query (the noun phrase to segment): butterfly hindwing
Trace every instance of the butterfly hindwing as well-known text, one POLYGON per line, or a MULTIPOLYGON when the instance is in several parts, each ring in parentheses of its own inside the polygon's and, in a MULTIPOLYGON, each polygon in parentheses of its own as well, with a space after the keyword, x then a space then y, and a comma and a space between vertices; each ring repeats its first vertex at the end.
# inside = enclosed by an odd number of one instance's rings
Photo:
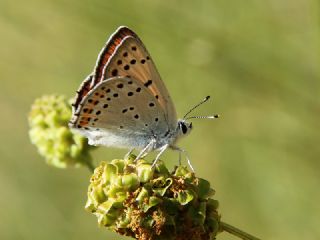
POLYGON ((120 140, 122 135, 128 138, 126 141, 132 140, 145 139, 147 145, 147 139, 151 138, 154 134, 159 135, 165 133, 169 128, 165 120, 165 116, 157 100, 140 81, 133 79, 118 77, 114 77, 100 82, 95 88, 91 90, 81 103, 81 107, 78 115, 75 121, 74 126, 85 135, 93 142, 97 139, 101 139, 100 135, 107 140, 104 140, 105 145, 111 144, 112 139, 108 139, 108 135, 106 133, 117 135, 120 140))
POLYGON ((76 96, 72 105, 73 118, 71 120, 69 125, 73 127, 74 125, 75 118, 79 111, 79 105, 83 98, 87 95, 90 90, 90 85, 93 78, 93 77, 92 73, 91 75, 87 76, 88 77, 84 80, 79 89, 77 92, 76 96))

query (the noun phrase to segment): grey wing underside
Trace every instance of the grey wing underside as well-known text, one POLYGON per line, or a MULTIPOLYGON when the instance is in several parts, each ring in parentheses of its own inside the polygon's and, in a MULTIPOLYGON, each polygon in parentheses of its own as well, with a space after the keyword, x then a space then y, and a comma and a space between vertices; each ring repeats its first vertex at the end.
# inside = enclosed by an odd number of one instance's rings
POLYGON ((136 80, 123 77, 114 77, 103 81, 97 84, 86 96, 80 103, 80 109, 77 114, 74 114, 74 119, 72 119, 72 128, 77 129, 80 133, 88 138, 91 145, 102 145, 123 148, 143 148, 156 136, 162 135, 169 130, 169 128, 164 111, 155 97, 144 84, 136 80))

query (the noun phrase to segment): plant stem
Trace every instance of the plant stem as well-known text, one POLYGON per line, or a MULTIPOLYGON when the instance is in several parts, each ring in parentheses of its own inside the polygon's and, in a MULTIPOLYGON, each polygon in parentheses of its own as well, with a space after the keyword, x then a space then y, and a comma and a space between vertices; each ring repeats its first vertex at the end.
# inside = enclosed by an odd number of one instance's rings
POLYGON ((220 226, 221 230, 227 232, 244 240, 260 240, 260 239, 249 234, 235 227, 223 222, 220 222, 220 226))

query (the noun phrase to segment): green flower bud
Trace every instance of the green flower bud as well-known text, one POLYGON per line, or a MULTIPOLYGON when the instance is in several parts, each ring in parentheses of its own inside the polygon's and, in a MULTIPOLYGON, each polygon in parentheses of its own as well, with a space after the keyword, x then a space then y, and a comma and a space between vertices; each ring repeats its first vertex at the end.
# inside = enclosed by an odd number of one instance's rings
POLYGON ((145 199, 149 199, 149 194, 147 189, 143 187, 143 189, 142 187, 138 195, 137 196, 136 200, 139 205, 140 203, 141 207, 143 203, 144 205, 145 199))
POLYGON ((43 96, 42 98, 36 99, 31 109, 29 116, 29 122, 30 128, 29 135, 32 143, 37 147, 39 152, 46 160, 48 164, 57 167, 62 168, 71 167, 69 166, 77 167, 83 165, 91 165, 91 158, 88 151, 93 148, 89 146, 85 138, 78 134, 74 134, 67 126, 72 114, 71 106, 64 96, 52 95, 50 96, 43 96))
POLYGON ((157 205, 162 202, 162 199, 154 196, 151 196, 148 200, 148 202, 142 205, 142 209, 145 214, 150 208, 151 208, 157 205))
POLYGON ((97 216, 99 225, 123 235, 129 236, 139 239, 147 239, 151 240, 156 239, 188 239, 193 240, 206 239, 213 239, 217 234, 219 229, 220 217, 217 211, 218 203, 216 200, 209 198, 214 195, 214 191, 206 180, 198 178, 185 167, 179 167, 171 174, 161 160, 152 170, 151 164, 144 160, 140 160, 135 163, 132 157, 128 159, 124 160, 115 159, 109 163, 103 162, 94 171, 88 191, 88 199, 85 209, 97 216))
POLYGON ((177 200, 181 205, 185 205, 192 201, 194 199, 194 195, 195 195, 192 191, 187 189, 188 190, 183 190, 177 193, 177 200))
POLYGON ((140 161, 139 164, 137 166, 137 174, 140 182, 145 183, 149 181, 153 176, 154 172, 150 165, 151 164, 140 164, 140 161))
POLYGON ((178 177, 183 177, 185 179, 192 179, 190 180, 194 179, 194 173, 189 171, 187 167, 185 166, 181 166, 177 167, 177 168, 174 174, 174 175, 178 177))
POLYGON ((126 187, 127 189, 131 190, 135 190, 137 188, 140 183, 139 183, 137 174, 131 173, 127 174, 126 174, 122 176, 122 185, 126 187))
POLYGON ((167 189, 172 185, 173 180, 170 178, 166 178, 166 180, 164 176, 162 176, 158 178, 153 180, 152 181, 153 186, 152 187, 152 191, 156 194, 162 196, 166 193, 167 189))
POLYGON ((156 166, 155 165, 155 170, 160 173, 161 173, 162 176, 168 176, 170 175, 169 171, 165 165, 163 161, 159 160, 158 159, 156 166))
POLYGON ((198 178, 198 195, 200 199, 206 199, 214 195, 215 192, 214 191, 211 187, 210 189, 210 183, 207 181, 201 178, 198 178))

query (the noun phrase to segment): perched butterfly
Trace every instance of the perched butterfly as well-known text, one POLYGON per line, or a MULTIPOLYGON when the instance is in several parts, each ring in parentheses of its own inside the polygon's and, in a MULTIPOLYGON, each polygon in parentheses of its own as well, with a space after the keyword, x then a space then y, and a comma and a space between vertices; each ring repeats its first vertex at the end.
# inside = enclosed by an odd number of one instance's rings
MULTIPOLYGON (((177 120, 176 111, 168 91, 157 70, 150 55, 141 40, 133 31, 126 27, 120 27, 110 38, 100 53, 93 73, 87 77, 78 90, 73 107, 73 115, 69 126, 88 138, 91 145, 100 145, 130 149, 129 153, 134 149, 141 150, 137 157, 139 159, 155 149, 159 151, 153 164, 154 165, 165 150, 170 148, 181 152, 186 152, 175 145, 179 138, 188 134, 192 128, 192 123, 185 121, 191 118, 217 118, 218 115, 203 117, 187 117, 190 112, 210 98, 208 97, 191 109, 182 120, 177 120)), ((186 155, 189 164, 192 169, 188 156, 186 155)))

